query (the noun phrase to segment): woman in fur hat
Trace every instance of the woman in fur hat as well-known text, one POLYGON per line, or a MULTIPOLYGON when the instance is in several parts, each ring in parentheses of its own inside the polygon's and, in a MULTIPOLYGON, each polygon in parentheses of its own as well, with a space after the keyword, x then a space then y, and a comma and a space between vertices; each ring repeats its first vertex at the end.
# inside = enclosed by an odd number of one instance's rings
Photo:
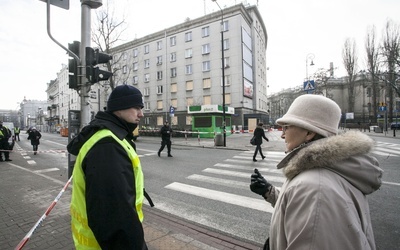
POLYGON ((369 155, 375 143, 371 138, 357 131, 338 134, 338 127, 342 111, 334 101, 322 96, 306 94, 296 98, 285 115, 276 121, 283 129, 281 138, 285 140, 287 156, 277 165, 278 169, 282 169, 287 179, 279 190, 267 181, 256 169, 251 177, 250 189, 260 195, 275 208, 271 220, 269 236, 264 248, 277 250, 286 249, 376 249, 370 215, 368 201, 366 196, 379 189, 383 171, 374 157, 369 155))

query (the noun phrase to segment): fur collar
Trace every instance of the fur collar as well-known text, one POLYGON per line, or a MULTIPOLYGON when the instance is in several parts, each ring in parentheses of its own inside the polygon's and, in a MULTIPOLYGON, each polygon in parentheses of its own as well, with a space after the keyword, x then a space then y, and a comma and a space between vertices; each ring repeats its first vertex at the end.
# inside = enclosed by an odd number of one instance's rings
POLYGON ((325 138, 306 144, 289 153, 278 165, 278 169, 283 168, 283 171, 286 177, 290 180, 292 179, 300 173, 306 170, 322 167, 330 168, 337 163, 353 156, 365 154, 371 151, 374 145, 374 141, 368 136, 358 131, 349 131, 338 135, 325 138))

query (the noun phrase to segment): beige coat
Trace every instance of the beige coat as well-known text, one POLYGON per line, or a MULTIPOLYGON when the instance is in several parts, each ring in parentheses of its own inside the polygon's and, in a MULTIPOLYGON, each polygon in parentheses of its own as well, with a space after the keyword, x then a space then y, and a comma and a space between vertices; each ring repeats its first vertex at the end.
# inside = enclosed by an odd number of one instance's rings
POLYGON ((360 250, 375 249, 375 242, 371 223, 369 207, 366 195, 372 193, 380 187, 383 170, 379 168, 379 164, 375 158, 368 155, 373 147, 373 140, 359 132, 348 132, 341 135, 324 138, 308 144, 291 152, 277 167, 283 169, 287 179, 280 191, 274 188, 266 199, 276 208, 271 218, 270 235, 270 249, 275 250, 291 249, 296 250, 306 249, 311 250, 343 249, 360 250))

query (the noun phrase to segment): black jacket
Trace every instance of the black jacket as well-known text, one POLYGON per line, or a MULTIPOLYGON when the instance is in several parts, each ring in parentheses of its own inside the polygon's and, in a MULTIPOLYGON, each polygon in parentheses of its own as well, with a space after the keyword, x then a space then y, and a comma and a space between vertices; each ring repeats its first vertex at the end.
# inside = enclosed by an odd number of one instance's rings
MULTIPOLYGON (((132 164, 125 149, 110 136, 99 141, 90 149, 82 163, 82 167, 86 178, 86 195, 85 193, 88 219, 88 223, 102 249, 148 249, 144 240, 144 234, 142 225, 138 217, 135 206, 136 194, 134 173, 132 168, 132 164)), ((126 138, 135 149, 132 132, 136 128, 137 124, 129 124, 110 113, 104 112, 98 112, 94 120, 87 126, 68 144, 67 148, 70 153, 74 155, 78 154, 80 149, 83 145, 94 133, 100 129, 107 128, 117 136, 121 140, 126 138)))
POLYGON ((256 145, 261 145, 262 143, 262 138, 263 138, 267 141, 269 141, 267 137, 265 135, 264 129, 261 127, 259 126, 258 125, 254 131, 254 133, 255 141, 256 145))
POLYGON ((162 140, 165 141, 170 140, 170 138, 172 134, 173 131, 172 130, 170 126, 168 126, 164 125, 160 130, 162 140))

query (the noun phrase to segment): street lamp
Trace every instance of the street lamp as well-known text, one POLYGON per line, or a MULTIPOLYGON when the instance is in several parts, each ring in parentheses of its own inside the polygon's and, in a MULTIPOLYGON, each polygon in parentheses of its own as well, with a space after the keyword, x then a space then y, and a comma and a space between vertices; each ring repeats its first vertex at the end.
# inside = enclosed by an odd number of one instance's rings
POLYGON ((309 79, 308 74, 308 65, 309 65, 308 61, 311 60, 310 65, 310 66, 314 66, 314 64, 313 60, 315 57, 316 56, 312 53, 309 53, 306 57, 306 81, 310 80, 309 79))
POLYGON ((211 0, 216 3, 221 12, 221 51, 222 79, 222 99, 223 119, 223 123, 222 121, 223 129, 223 146, 226 147, 226 132, 225 105, 225 73, 224 54, 224 20, 223 11, 221 7, 219 5, 217 1, 218 0, 211 0))

